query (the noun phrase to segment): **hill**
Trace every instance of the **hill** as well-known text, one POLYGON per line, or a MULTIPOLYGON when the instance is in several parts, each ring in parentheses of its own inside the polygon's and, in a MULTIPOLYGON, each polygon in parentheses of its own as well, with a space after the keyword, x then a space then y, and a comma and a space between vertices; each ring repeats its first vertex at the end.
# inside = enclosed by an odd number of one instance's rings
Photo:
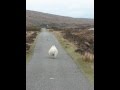
POLYGON ((80 18, 76 18, 68 17, 64 16, 56 15, 45 13, 34 11, 26 10, 26 26, 28 27, 32 26, 36 26, 41 28, 42 27, 46 27, 48 25, 49 28, 54 28, 52 27, 56 28, 54 27, 59 28, 77 28, 90 27, 94 27, 94 19, 80 18))

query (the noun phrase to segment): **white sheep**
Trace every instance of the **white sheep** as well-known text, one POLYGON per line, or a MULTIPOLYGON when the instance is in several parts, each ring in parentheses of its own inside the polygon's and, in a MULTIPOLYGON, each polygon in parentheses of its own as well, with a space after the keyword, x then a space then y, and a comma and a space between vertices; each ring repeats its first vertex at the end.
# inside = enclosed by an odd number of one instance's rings
POLYGON ((57 54, 58 56, 58 51, 55 45, 51 45, 53 46, 50 48, 48 53, 51 57, 56 58, 57 54))

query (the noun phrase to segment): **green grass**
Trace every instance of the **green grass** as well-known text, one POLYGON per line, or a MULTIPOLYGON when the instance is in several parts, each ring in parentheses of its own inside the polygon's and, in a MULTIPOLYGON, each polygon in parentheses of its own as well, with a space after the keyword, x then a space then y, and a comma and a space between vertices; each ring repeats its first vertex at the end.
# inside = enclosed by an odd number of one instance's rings
POLYGON ((90 83, 90 84, 94 84, 94 69, 90 67, 93 66, 94 66, 94 62, 87 62, 83 61, 80 54, 75 52, 76 47, 77 48, 74 44, 63 38, 61 34, 59 33, 61 32, 54 32, 56 37, 57 37, 58 41, 60 42, 62 46, 66 51, 72 58, 77 65, 78 67, 83 73, 86 77, 90 83))

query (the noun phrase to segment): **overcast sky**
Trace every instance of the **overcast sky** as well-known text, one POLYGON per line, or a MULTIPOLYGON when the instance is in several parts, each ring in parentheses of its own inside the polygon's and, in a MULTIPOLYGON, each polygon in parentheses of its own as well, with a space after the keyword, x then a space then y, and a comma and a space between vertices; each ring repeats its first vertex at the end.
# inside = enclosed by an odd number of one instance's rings
POLYGON ((58 15, 67 16, 78 18, 94 18, 94 0, 26 0, 26 9, 29 10, 39 11, 42 12, 54 14, 58 15))

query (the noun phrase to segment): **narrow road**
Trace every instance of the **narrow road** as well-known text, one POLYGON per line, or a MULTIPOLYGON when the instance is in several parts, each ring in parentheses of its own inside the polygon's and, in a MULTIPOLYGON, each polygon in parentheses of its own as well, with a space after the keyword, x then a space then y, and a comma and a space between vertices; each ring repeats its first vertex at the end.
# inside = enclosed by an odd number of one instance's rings
POLYGON ((34 51, 34 53, 30 61, 26 66, 26 90, 93 90, 93 87, 90 86, 87 80, 77 67, 73 60, 72 59, 65 51, 61 46, 54 35, 46 30, 45 28, 38 36, 36 44, 34 51), (59 56, 55 59, 53 59, 49 58, 48 53, 49 48, 54 44, 55 44, 59 52, 58 55, 59 56))

